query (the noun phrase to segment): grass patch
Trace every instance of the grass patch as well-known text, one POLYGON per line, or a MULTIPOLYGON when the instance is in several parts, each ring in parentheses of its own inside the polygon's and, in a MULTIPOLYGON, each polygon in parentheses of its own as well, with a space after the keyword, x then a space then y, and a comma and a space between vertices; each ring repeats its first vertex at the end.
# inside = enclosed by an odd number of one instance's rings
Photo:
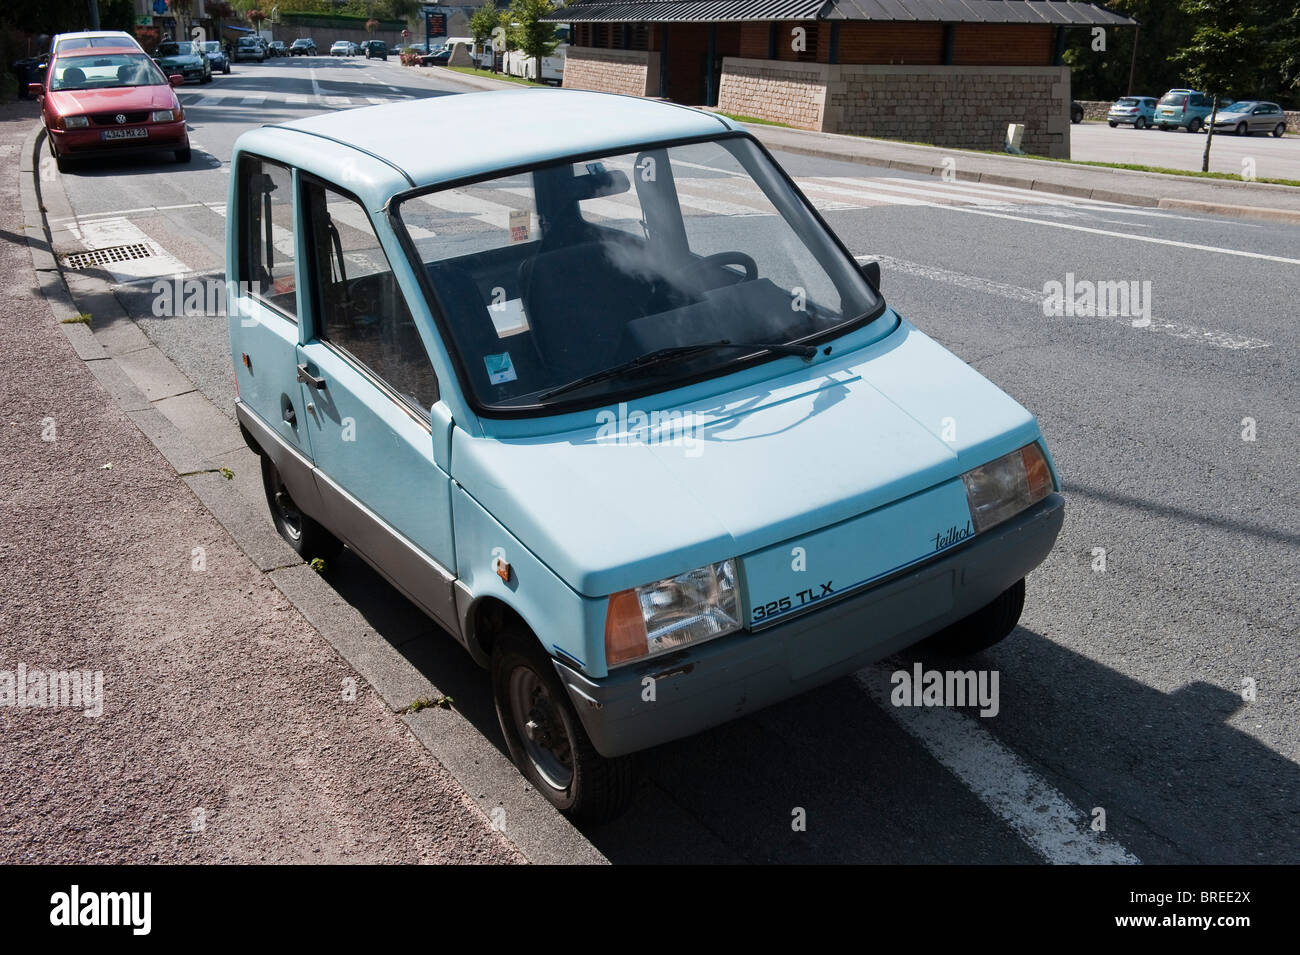
POLYGON ((427 708, 432 708, 449 709, 454 700, 449 696, 442 696, 436 699, 422 698, 413 701, 408 707, 406 712, 411 713, 415 713, 427 708))
POLYGON ((88 313, 79 313, 81 314, 60 320, 64 324, 83 324, 90 325, 93 317, 88 313))
POLYGON ((503 73, 495 73, 489 70, 474 67, 448 66, 444 68, 464 74, 505 81, 527 86, 548 87, 552 84, 539 82, 522 77, 514 76, 503 73))
POLYGON ((734 114, 718 111, 719 114, 738 122, 745 123, 758 124, 783 128, 796 128, 787 124, 761 118, 738 114, 734 114))
MULTIPOLYGON (((1022 158, 1073 165, 1118 169, 1187 177, 1237 181, 1244 181, 1239 174, 1213 171, 1206 172, 1168 168, 1129 163, 1114 163, 1110 162, 1074 160, 1026 154, 1016 158, 1022 158)), ((1259 177, 1248 181, 1294 187, 1300 187, 1300 181, 1282 178, 1259 177)), ((988 150, 979 150, 985 154, 1002 156, 1013 155, 1003 152, 988 150)))

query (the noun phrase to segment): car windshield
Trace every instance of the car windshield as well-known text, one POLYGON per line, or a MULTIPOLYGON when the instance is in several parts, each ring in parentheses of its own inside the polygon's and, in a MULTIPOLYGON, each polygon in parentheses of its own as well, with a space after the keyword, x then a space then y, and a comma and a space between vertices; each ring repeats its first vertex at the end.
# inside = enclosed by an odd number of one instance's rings
POLYGON ((51 91, 81 90, 158 85, 166 85, 167 80, 150 59, 142 53, 111 54, 68 57, 57 57, 53 63, 50 87, 51 91))
POLYGON ((292 45, 296 47, 304 47, 310 45, 311 41, 299 39, 294 41, 292 45))
POLYGON ((1253 109, 1260 104, 1253 101, 1243 101, 1227 105, 1220 103, 1220 110, 1224 112, 1246 112, 1253 109))
POLYGON ((159 44, 156 51, 156 55, 162 57, 169 57, 181 55, 191 55, 195 53, 195 47, 193 43, 164 42, 159 44))
POLYGON ((1173 106, 1181 106, 1186 102, 1187 94, 1176 94, 1170 93, 1161 98, 1160 105, 1173 106))
POLYGON ((878 312, 883 305, 856 266, 765 155, 747 138, 736 136, 691 144, 657 147, 576 162, 554 163, 492 179, 406 197, 398 203, 397 214, 432 285, 468 385, 482 407, 508 411, 611 396, 651 383, 659 389, 724 372, 749 357, 774 357, 753 343, 780 345, 815 339, 878 312), (605 372, 653 353, 703 344, 710 346, 609 375, 605 372), (593 375, 599 379, 552 397, 547 393, 593 375))
POLYGON ((212 53, 221 51, 221 44, 217 41, 208 41, 203 44, 204 51, 212 53))
POLYGON ((1136 98, 1126 97, 1118 100, 1116 105, 1129 107, 1130 106, 1136 106, 1140 105, 1140 101, 1136 98))

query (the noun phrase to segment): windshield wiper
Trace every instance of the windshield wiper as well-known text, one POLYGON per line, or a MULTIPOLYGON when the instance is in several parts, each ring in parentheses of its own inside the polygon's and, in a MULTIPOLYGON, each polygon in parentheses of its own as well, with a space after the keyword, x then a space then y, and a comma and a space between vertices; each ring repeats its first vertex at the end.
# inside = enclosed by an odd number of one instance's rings
POLYGON ((537 398, 541 402, 582 387, 665 362, 689 356, 705 351, 721 349, 747 349, 785 355, 796 355, 807 361, 812 359, 818 350, 815 346, 781 343, 733 342, 730 339, 661 348, 595 373, 588 375, 546 391, 537 398))

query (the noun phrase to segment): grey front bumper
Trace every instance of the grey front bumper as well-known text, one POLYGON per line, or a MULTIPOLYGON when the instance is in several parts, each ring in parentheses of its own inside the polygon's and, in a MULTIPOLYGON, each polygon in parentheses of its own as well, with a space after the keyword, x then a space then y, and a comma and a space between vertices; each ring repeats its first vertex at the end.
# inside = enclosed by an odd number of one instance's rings
POLYGON ((699 732, 851 673, 919 641, 984 606, 1039 565, 1051 550, 1063 523, 1064 499, 1055 493, 1027 511, 935 560, 824 608, 757 633, 742 632, 637 665, 621 668, 603 679, 592 679, 556 659, 555 667, 596 749, 607 758, 626 754, 699 732), (647 677, 653 678, 653 701, 649 697, 647 677))

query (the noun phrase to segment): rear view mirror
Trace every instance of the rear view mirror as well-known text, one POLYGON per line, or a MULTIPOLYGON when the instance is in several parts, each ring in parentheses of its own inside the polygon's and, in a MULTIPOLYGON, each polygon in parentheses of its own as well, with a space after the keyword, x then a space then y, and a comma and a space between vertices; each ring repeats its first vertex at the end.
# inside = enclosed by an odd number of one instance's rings
POLYGON ((869 261, 861 264, 861 269, 862 273, 874 290, 879 291, 881 282, 881 269, 879 261, 869 261))
POLYGON ((185 83, 183 75, 170 75, 168 78, 169 82, 172 87, 180 87, 185 83))
POLYGON ((42 97, 44 93, 44 88, 42 84, 33 82, 28 84, 28 95, 34 97, 42 97))

